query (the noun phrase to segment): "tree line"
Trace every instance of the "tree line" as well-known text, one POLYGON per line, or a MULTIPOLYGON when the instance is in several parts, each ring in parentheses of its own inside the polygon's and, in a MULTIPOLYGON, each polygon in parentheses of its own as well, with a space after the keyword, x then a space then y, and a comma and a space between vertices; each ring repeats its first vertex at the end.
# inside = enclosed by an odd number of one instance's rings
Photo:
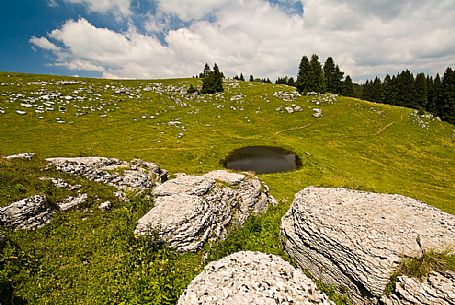
POLYGON ((393 105, 408 107, 421 110, 425 110, 447 122, 455 124, 455 71, 449 67, 445 70, 442 79, 438 73, 434 78, 421 72, 415 76, 408 70, 403 71, 391 77, 388 73, 382 81, 378 76, 373 80, 368 80, 362 85, 357 86, 355 95, 366 100, 393 105))
POLYGON ((278 84, 284 84, 295 87, 299 93, 307 93, 311 92, 322 93, 326 93, 326 92, 351 96, 353 95, 353 83, 351 78, 348 74, 344 77, 344 73, 334 61, 332 57, 328 57, 323 66, 320 63, 318 55, 314 54, 309 59, 307 56, 303 56, 300 62, 297 75, 295 81, 293 77, 288 78, 287 76, 278 78, 275 83, 278 84))

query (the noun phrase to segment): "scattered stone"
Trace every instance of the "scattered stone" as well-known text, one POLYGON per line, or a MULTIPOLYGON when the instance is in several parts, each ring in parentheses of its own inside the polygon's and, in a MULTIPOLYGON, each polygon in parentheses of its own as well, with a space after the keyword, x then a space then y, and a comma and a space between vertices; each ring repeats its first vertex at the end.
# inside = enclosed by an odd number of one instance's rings
POLYGON ((65 211, 77 206, 78 206, 86 202, 88 198, 88 196, 85 192, 77 197, 71 197, 71 196, 64 200, 64 201, 57 204, 59 208, 61 211, 65 211))
POLYGON ((289 114, 290 112, 290 114, 294 112, 294 109, 292 107, 288 106, 286 106, 285 109, 289 114))
POLYGON ((16 109, 16 113, 20 115, 24 115, 27 113, 25 111, 17 110, 16 109))
POLYGON ((268 196, 268 187, 262 184, 257 177, 233 173, 222 170, 211 172, 203 176, 192 176, 180 175, 175 178, 164 183, 153 190, 153 194, 157 196, 154 207, 137 222, 135 234, 142 235, 150 235, 156 233, 172 248, 178 251, 194 251, 200 248, 209 240, 226 237, 228 224, 234 224, 243 225, 250 214, 265 212, 270 204, 276 203, 272 196, 268 196))
POLYGON ((295 268, 278 256, 250 251, 242 251, 230 255, 220 260, 209 263, 205 268, 189 285, 179 299, 177 305, 220 305, 243 304, 262 304, 266 305, 287 304, 317 304, 324 305, 335 304, 324 294, 319 292, 315 284, 301 271, 295 268))
POLYGON ((35 153, 18 153, 20 154, 16 154, 3 157, 6 159, 19 159, 32 160, 35 155, 35 153))
POLYGON ((320 108, 313 108, 312 110, 314 111, 313 116, 313 117, 318 118, 322 117, 322 112, 320 108))
POLYGON ((51 221, 52 215, 52 211, 51 207, 47 202, 46 197, 37 195, 13 203, 0 209, 0 225, 11 228, 15 230, 23 229, 30 230, 38 229, 51 221))
MULTIPOLYGON (((348 294, 355 304, 375 303, 382 297, 391 275, 398 266, 402 257, 421 257, 423 250, 432 249, 438 251, 455 248, 455 216, 441 211, 416 200, 399 195, 380 194, 344 189, 319 188, 309 187, 297 193, 290 209, 282 219, 281 230, 286 251, 303 269, 308 270, 318 279, 348 289, 348 294)), ((436 286, 443 290, 447 290, 447 286, 436 286)), ((416 300, 424 296, 415 295, 416 300)))
POLYGON ((98 209, 104 212, 110 210, 112 207, 112 203, 110 201, 106 201, 102 203, 98 206, 98 209))
POLYGON ((273 96, 282 100, 286 102, 292 102, 296 100, 297 98, 301 96, 297 91, 288 92, 280 91, 278 92, 273 93, 273 96))

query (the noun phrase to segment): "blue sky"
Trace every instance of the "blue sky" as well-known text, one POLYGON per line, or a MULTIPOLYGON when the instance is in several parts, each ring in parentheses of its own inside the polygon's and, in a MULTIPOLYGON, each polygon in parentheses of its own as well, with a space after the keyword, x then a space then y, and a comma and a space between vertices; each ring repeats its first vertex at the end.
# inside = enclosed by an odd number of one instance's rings
POLYGON ((240 73, 273 78, 285 75, 294 76, 301 56, 316 53, 323 62, 330 55, 340 67, 356 81, 397 72, 408 68, 415 72, 440 73, 448 66, 455 66, 455 0, 383 0, 374 2, 358 0, 131 0, 3 0, 0 5, 0 70, 26 72, 116 78, 159 78, 186 77, 197 74, 206 62, 217 63, 228 77, 240 73))

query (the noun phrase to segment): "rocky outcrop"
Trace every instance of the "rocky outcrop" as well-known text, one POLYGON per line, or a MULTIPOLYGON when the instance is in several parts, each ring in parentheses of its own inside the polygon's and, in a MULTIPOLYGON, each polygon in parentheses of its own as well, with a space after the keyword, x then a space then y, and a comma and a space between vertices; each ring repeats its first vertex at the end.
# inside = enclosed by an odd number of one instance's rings
POLYGON ((113 158, 101 157, 78 157, 76 158, 47 158, 46 161, 55 166, 57 170, 75 175, 82 176, 90 180, 106 184, 112 186, 121 191, 120 198, 126 190, 143 190, 148 189, 167 180, 167 171, 163 170, 156 164, 137 159, 128 162, 113 158))
POLYGON ((52 211, 51 207, 47 202, 46 197, 37 195, 12 203, 6 207, 0 208, 0 225, 17 230, 22 229, 31 230, 39 228, 50 222, 52 217, 52 211))
POLYGON ((333 304, 326 295, 318 291, 316 285, 301 271, 295 268, 278 256, 264 254, 259 252, 241 251, 233 254, 220 260, 209 263, 203 272, 197 276, 189 285, 178 301, 177 305, 227 305, 236 304, 240 305, 259 304, 269 305, 284 304, 317 304, 326 305, 333 304))
POLYGON ((193 251, 202 247, 207 240, 226 237, 226 227, 231 224, 243 225, 250 214, 263 212, 268 208, 268 204, 276 202, 268 194, 268 188, 260 182, 257 177, 220 170, 211 172, 203 176, 192 176, 180 175, 176 178, 168 181, 154 189, 153 193, 156 197, 155 206, 137 222, 135 234, 146 235, 157 233, 170 247, 179 251, 193 251))
POLYGON ((425 279, 423 281, 405 276, 399 276, 397 280, 393 294, 389 296, 384 296, 382 300, 383 304, 388 305, 413 305, 415 304, 430 305, 436 304, 441 305, 448 305, 455 304, 455 273, 448 271, 443 273, 433 272, 425 279))
POLYGON ((282 219, 281 228, 283 241, 288 254, 294 258, 302 268, 308 270, 316 277, 326 282, 345 287, 356 304, 375 303, 383 294, 391 275, 398 265, 402 257, 419 257, 424 249, 442 250, 455 246, 455 216, 441 211, 416 200, 399 195, 380 194, 344 189, 316 188, 310 187, 298 192, 290 209, 282 219))

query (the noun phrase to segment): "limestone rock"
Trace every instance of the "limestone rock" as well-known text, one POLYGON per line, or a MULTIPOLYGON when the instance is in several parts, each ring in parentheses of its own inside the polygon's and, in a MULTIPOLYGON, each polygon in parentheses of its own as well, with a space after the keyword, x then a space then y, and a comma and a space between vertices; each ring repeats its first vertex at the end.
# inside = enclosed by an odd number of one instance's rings
POLYGON ((231 223, 243 225, 249 215, 264 212, 268 207, 268 203, 275 203, 274 199, 268 195, 268 188, 260 182, 258 178, 229 172, 223 170, 211 172, 203 176, 191 176, 181 175, 164 183, 153 190, 153 194, 157 196, 154 207, 137 222, 135 234, 142 235, 148 235, 156 233, 171 247, 179 251, 193 251, 199 249, 209 240, 225 237, 227 233, 226 228, 231 223))
POLYGON ((0 225, 11 228, 16 230, 21 229, 31 230, 39 228, 50 222, 52 217, 52 211, 51 207, 47 202, 46 197, 37 195, 13 203, 0 209, 0 225))
POLYGON ((430 305, 434 304, 445 305, 455 304, 455 273, 449 271, 444 273, 432 272, 427 278, 422 281, 404 276, 398 277, 395 287, 395 291, 392 295, 383 297, 382 302, 386 305, 411 305, 415 304, 430 305))
POLYGON ((227 305, 236 304, 240 305, 261 304, 267 305, 284 304, 317 304, 326 305, 333 304, 326 295, 318 291, 316 285, 301 271, 295 268, 278 256, 264 254, 259 252, 244 251, 233 254, 220 260, 209 263, 203 272, 192 281, 179 299, 177 305, 227 305))
POLYGON ((20 159, 31 160, 35 155, 35 153, 20 153, 16 154, 3 157, 6 159, 20 159))
POLYGON ((102 203, 98 206, 98 209, 104 212, 110 210, 112 207, 112 203, 110 201, 106 201, 102 203))
POLYGON ((355 303, 374 303, 381 298, 391 275, 398 265, 402 257, 419 257, 424 249, 443 250, 455 246, 455 216, 441 211, 416 200, 399 195, 380 194, 344 189, 319 188, 309 187, 297 193, 290 209, 282 219, 281 232, 286 250, 290 256, 294 257, 302 268, 308 270, 316 277, 326 282, 347 288, 350 296, 355 303))
POLYGON ((101 157, 77 157, 75 158, 47 158, 46 161, 55 166, 57 170, 75 175, 82 176, 88 179, 110 185, 121 191, 125 191, 130 189, 135 190, 144 190, 152 187, 167 180, 167 171, 163 170, 156 164, 137 159, 128 162, 113 158, 101 157))
POLYGON ((77 197, 71 197, 71 196, 64 200, 64 201, 57 204, 59 208, 61 211, 65 211, 77 206, 78 206, 87 201, 88 197, 88 196, 85 192, 77 197))

